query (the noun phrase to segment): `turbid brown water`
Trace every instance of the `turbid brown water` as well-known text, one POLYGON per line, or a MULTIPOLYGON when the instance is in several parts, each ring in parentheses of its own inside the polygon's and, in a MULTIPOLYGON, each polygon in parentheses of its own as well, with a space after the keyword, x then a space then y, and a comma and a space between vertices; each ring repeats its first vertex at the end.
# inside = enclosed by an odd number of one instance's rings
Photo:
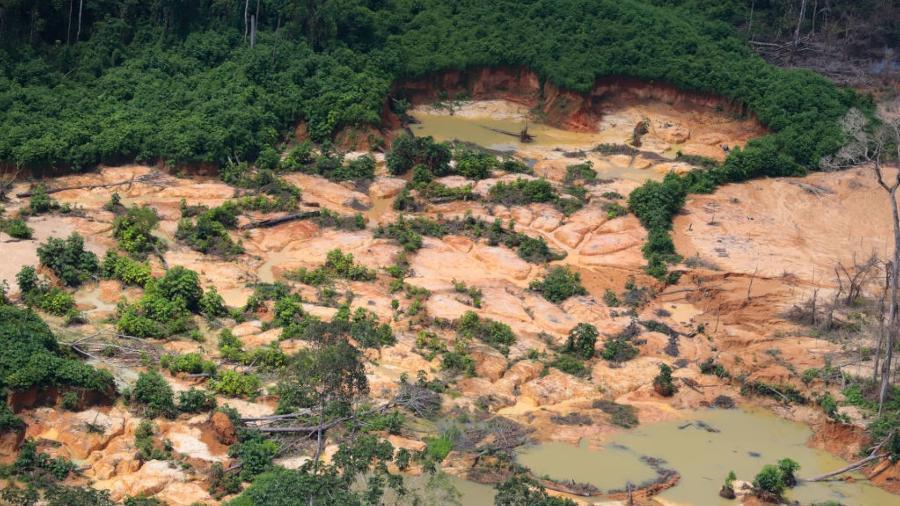
POLYGON ((587 152, 600 178, 624 178, 641 182, 650 179, 659 179, 663 176, 657 171, 642 167, 632 166, 627 157, 608 157, 589 152, 601 144, 611 144, 624 145, 628 140, 628 135, 618 128, 594 132, 578 132, 556 128, 531 119, 528 120, 528 133, 533 136, 533 142, 523 143, 517 136, 504 134, 500 131, 519 133, 526 124, 527 111, 518 109, 513 105, 495 101, 488 104, 496 107, 489 107, 477 102, 466 105, 458 114, 450 115, 445 111, 426 107, 414 109, 411 114, 419 122, 409 127, 416 136, 430 136, 439 141, 459 141, 471 143, 490 149, 548 160, 564 158, 566 152, 587 152))
MULTIPOLYGON (((538 475, 547 475, 554 479, 587 482, 604 489, 624 487, 627 482, 638 484, 653 475, 653 471, 639 460, 640 455, 664 459, 666 467, 679 471, 681 478, 676 486, 660 494, 657 499, 665 504, 678 505, 731 505, 735 503, 718 497, 718 491, 732 469, 740 480, 751 481, 763 465, 775 463, 782 458, 790 458, 801 464, 798 477, 810 477, 838 469, 846 465, 845 461, 824 451, 810 448, 805 444, 812 432, 804 425, 788 421, 762 410, 703 410, 687 413, 682 420, 652 424, 619 434, 600 451, 558 443, 547 443, 523 450, 518 456, 519 462, 529 467, 538 475)), ((900 497, 885 492, 858 476, 855 482, 838 481, 801 484, 787 492, 786 496, 804 505, 831 500, 850 506, 886 505, 900 505, 900 497)))

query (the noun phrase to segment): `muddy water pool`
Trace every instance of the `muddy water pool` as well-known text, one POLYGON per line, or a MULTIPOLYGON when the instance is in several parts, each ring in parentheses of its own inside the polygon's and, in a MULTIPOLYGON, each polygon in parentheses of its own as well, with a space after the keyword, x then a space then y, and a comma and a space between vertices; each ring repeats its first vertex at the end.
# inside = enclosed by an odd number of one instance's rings
POLYGON ((430 136, 439 141, 460 141, 475 144, 491 150, 510 153, 527 153, 529 158, 536 156, 543 159, 557 159, 565 156, 565 152, 587 152, 600 178, 622 178, 640 181, 651 179, 661 179, 662 175, 653 169, 633 167, 621 158, 615 159, 590 152, 597 146, 605 143, 622 145, 628 141, 628 134, 618 130, 608 130, 596 132, 575 132, 552 127, 532 120, 528 121, 528 131, 534 138, 533 142, 523 144, 518 137, 505 134, 498 131, 519 133, 525 125, 525 113, 492 115, 474 113, 450 115, 443 111, 436 111, 430 108, 417 108, 410 113, 418 122, 409 126, 415 136, 430 136))
MULTIPOLYGON (((676 470, 682 476, 677 485, 656 497, 660 502, 673 505, 690 505, 711 504, 732 505, 736 503, 718 497, 718 492, 728 473, 733 469, 739 480, 751 481, 763 465, 776 462, 783 458, 790 458, 801 464, 798 477, 811 477, 841 468, 847 462, 824 451, 805 446, 812 432, 804 425, 788 421, 762 410, 702 410, 687 413, 682 420, 647 425, 616 435, 600 450, 592 451, 584 445, 575 446, 558 443, 545 443, 523 449, 518 456, 519 462, 531 468, 536 475, 561 480, 571 479, 592 484, 604 490, 625 488, 626 483, 639 484, 653 477, 654 471, 640 459, 643 455, 665 460, 664 467, 676 470)), ((833 500, 849 506, 900 505, 900 499, 860 479, 854 482, 839 481, 801 484, 787 492, 787 497, 804 505, 833 500)))

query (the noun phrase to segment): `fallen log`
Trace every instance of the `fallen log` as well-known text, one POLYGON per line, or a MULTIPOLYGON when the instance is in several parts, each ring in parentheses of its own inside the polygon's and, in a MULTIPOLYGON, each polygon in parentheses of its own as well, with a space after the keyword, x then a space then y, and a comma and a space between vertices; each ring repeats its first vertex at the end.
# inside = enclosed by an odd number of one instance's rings
POLYGON ((824 481, 839 475, 856 470, 864 466, 868 463, 885 457, 889 454, 884 453, 884 454, 871 455, 835 471, 818 476, 811 479, 799 480, 805 482, 815 482, 824 481))
MULTIPOLYGON (((163 174, 155 173, 151 173, 137 177, 133 177, 127 180, 109 183, 86 184, 51 188, 46 188, 46 193, 51 194, 71 190, 86 190, 101 188, 106 188, 132 184, 136 182, 152 182, 161 178, 163 174)), ((31 197, 35 193, 33 189, 26 191, 17 193, 15 197, 22 198, 31 197)))
MULTIPOLYGON (((362 417, 378 413, 382 413, 388 409, 396 405, 396 401, 389 401, 379 407, 360 414, 355 414, 335 419, 319 425, 309 426, 266 427, 258 428, 259 431, 265 433, 307 433, 311 434, 320 430, 323 432, 348 420, 358 417, 362 417)), ((273 415, 276 416, 283 416, 281 415, 273 415)))
POLYGON ((241 227, 241 230, 246 230, 258 228, 270 228, 287 222, 311 218, 316 217, 321 215, 321 211, 317 210, 315 211, 306 211, 297 213, 293 213, 274 218, 257 221, 246 224, 241 227))

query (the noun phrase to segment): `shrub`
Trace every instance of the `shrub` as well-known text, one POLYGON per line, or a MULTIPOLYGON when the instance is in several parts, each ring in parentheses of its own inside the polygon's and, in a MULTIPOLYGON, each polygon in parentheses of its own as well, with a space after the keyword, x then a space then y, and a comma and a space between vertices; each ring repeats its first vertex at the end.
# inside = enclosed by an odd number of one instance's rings
POLYGON ((227 230, 236 226, 239 209, 235 204, 227 203, 219 207, 208 210, 198 215, 196 219, 182 218, 179 222, 176 232, 176 238, 195 250, 203 253, 216 255, 228 258, 243 253, 243 247, 239 244, 234 242, 227 230))
POLYGON ((141 405, 145 416, 149 418, 154 418, 160 416, 164 416, 170 418, 174 417, 177 411, 173 399, 173 392, 168 382, 156 371, 152 370, 150 371, 141 373, 131 392, 131 400, 141 405))
POLYGON ((514 473, 505 481, 500 483, 496 486, 497 492, 494 501, 495 506, 518 506, 522 505, 535 506, 575 506, 575 502, 570 499, 548 495, 541 483, 524 473, 514 473))
POLYGON ((98 260, 95 254, 84 249, 84 240, 79 234, 73 233, 65 240, 50 238, 43 244, 38 247, 37 252, 40 263, 50 269, 66 286, 78 286, 98 273, 98 260))
POLYGON ((111 374, 67 357, 62 351, 55 337, 45 323, 33 311, 21 309, 11 305, 0 305, 0 389, 25 390, 36 385, 43 387, 58 386, 76 387, 109 395, 115 391, 111 374))
POLYGON ((100 266, 100 276, 107 279, 116 279, 127 285, 144 286, 152 279, 151 270, 149 264, 133 260, 125 256, 121 256, 109 249, 100 266))
POLYGON ((605 304, 609 307, 619 307, 620 303, 619 299, 615 292, 610 289, 606 289, 604 293, 603 299, 605 304))
POLYGON ((217 404, 215 397, 211 394, 202 390, 196 389, 192 387, 188 390, 179 392, 177 408, 179 412, 186 413, 196 413, 207 412, 215 409, 217 404))
POLYGON ((550 183, 544 179, 540 179, 528 180, 520 178, 512 182, 508 183, 501 181, 494 185, 489 191, 489 197, 491 201, 498 202, 508 206, 517 205, 523 205, 538 202, 554 202, 558 197, 558 195, 550 183))
POLYGON ((466 178, 479 180, 487 178, 491 176, 492 171, 499 167, 499 163, 495 156, 482 151, 466 149, 460 149, 453 155, 457 162, 456 168, 456 172, 466 178))
POLYGON ((210 286, 203 294, 199 301, 199 312, 208 318, 220 317, 228 315, 228 310, 222 297, 217 291, 215 286, 210 286))
POLYGON ((138 458, 143 461, 154 460, 166 460, 171 458, 171 449, 168 445, 164 443, 161 448, 156 445, 153 436, 156 428, 150 420, 146 419, 140 422, 135 432, 135 447, 138 451, 138 458))
POLYGON ((32 231, 28 226, 25 221, 20 218, 5 219, 7 220, 0 219, 0 231, 1 231, 16 239, 30 239, 32 236, 32 231))
POLYGON ((255 165, 260 169, 273 170, 278 167, 280 159, 278 152, 272 146, 265 146, 260 151, 255 161, 255 165))
POLYGON ((256 476, 264 472, 271 470, 273 460, 279 449, 279 445, 273 441, 255 433, 253 436, 237 444, 230 447, 228 453, 230 457, 238 459, 242 463, 240 474, 243 481, 250 481, 256 476))
POLYGON ((252 398, 257 395, 261 387, 261 382, 258 376, 254 374, 246 374, 235 371, 224 371, 215 378, 209 381, 209 388, 216 393, 232 397, 239 397, 252 398))
POLYGON ((173 299, 163 296, 152 283, 147 291, 138 301, 132 304, 122 301, 117 308, 117 328, 121 333, 135 337, 142 337, 159 339, 171 336, 188 330, 193 324, 190 313, 183 299, 179 297, 173 299))
POLYGON ((195 271, 179 266, 174 266, 166 271, 165 275, 157 281, 156 288, 161 296, 171 300, 178 298, 184 301, 185 306, 190 310, 195 311, 199 310, 200 305, 200 301, 203 295, 203 291, 199 282, 199 276, 195 271))
POLYGON ((453 448, 453 442, 448 435, 443 435, 439 437, 429 438, 425 438, 424 442, 426 443, 425 453, 428 459, 438 463, 444 460, 453 448))
POLYGON ((25 425, 24 421, 13 413, 6 403, 0 403, 0 435, 13 431, 19 431, 24 429, 25 425))
POLYGON ((77 392, 65 392, 61 397, 60 403, 60 407, 65 410, 71 411, 75 411, 77 409, 79 402, 79 398, 77 392))
POLYGON ((350 324, 350 336, 361 346, 365 348, 378 348, 393 345, 396 341, 389 325, 379 323, 376 315, 362 308, 357 308, 352 317, 350 324))
POLYGON ((245 357, 242 342, 228 329, 223 329, 220 334, 218 342, 218 347, 221 353, 223 359, 234 362, 242 362, 245 357))
POLYGON ((583 163, 567 166, 566 173, 564 181, 566 184, 570 184, 576 181, 581 181, 586 183, 590 183, 596 181, 597 173, 593 168, 592 162, 588 161, 583 163))
POLYGON ((366 223, 364 215, 358 213, 352 216, 341 216, 334 212, 327 209, 322 209, 319 215, 312 219, 320 228, 335 228, 341 230, 361 230, 365 229, 366 223))
POLYGON ((216 370, 215 363, 203 359, 202 355, 198 353, 189 353, 185 354, 167 354, 162 356, 160 360, 160 366, 165 369, 169 370, 172 374, 184 373, 191 374, 214 374, 216 370))
POLYGON ((616 336, 605 341, 601 355, 605 360, 613 362, 624 362, 633 359, 639 354, 639 350, 630 342, 630 339, 620 336, 616 336))
POLYGON ((550 269, 542 281, 535 280, 530 284, 529 289, 540 293, 549 301, 555 303, 560 303, 573 296, 580 295, 585 295, 588 293, 581 284, 580 275, 566 267, 557 266, 550 269))
POLYGON ((386 157, 386 165, 392 175, 400 175, 418 165, 426 166, 434 175, 440 177, 448 174, 450 169, 451 152, 449 146, 445 143, 436 143, 432 137, 414 137, 407 135, 402 135, 394 139, 390 150, 386 157))
POLYGON ((637 415, 637 411, 633 406, 629 405, 619 404, 613 401, 603 400, 595 400, 592 404, 593 409, 598 409, 610 415, 610 421, 615 425, 626 428, 631 428, 636 427, 639 423, 637 415))
POLYGON ((20 292, 25 293, 33 291, 39 284, 39 280, 35 269, 31 266, 23 266, 17 274, 16 279, 20 292))
POLYGON ((660 396, 669 397, 675 394, 678 390, 672 379, 672 368, 666 364, 660 364, 659 368, 660 372, 654 379, 653 383, 654 389, 660 396))
POLYGON ((589 376, 590 372, 579 358, 571 355, 560 355, 552 362, 552 366, 568 374, 579 377, 585 377, 589 376))
POLYGON ((60 209, 60 204, 49 196, 46 186, 42 184, 37 184, 31 191, 31 195, 29 203, 29 213, 32 215, 38 215, 60 209))
POLYGON ((152 234, 153 229, 158 225, 159 218, 155 210, 148 206, 131 206, 125 214, 117 216, 113 223, 113 235, 117 240, 121 249, 134 255, 144 256, 149 252, 160 249, 162 244, 160 240, 152 234))
POLYGON ((318 286, 328 283, 332 277, 336 277, 354 281, 371 281, 375 279, 375 271, 358 264, 354 263, 354 256, 350 253, 345 254, 339 249, 335 249, 328 252, 324 265, 312 271, 303 268, 289 276, 303 283, 318 286))
POLYGON ((308 141, 303 141, 290 149, 285 157, 280 163, 280 169, 287 171, 301 171, 309 164, 313 161, 312 154, 312 143, 308 141))
POLYGON ((595 347, 598 335, 596 327, 591 324, 585 323, 580 323, 570 331, 567 338, 566 351, 577 355, 584 359, 591 359, 595 353, 595 347))
POLYGON ((508 353, 508 347, 516 342, 516 337, 511 328, 506 324, 485 318, 481 318, 473 311, 467 311, 456 324, 457 332, 462 336, 469 339, 474 338, 478 339, 493 347, 498 349, 505 354, 508 353))
POLYGON ((786 488, 783 471, 778 466, 769 464, 764 466, 754 479, 753 485, 757 490, 775 497, 781 497, 786 488))
POLYGON ((330 174, 325 174, 329 179, 337 181, 343 181, 348 180, 353 181, 370 179, 374 178, 375 172, 375 161, 370 155, 364 155, 348 162, 338 168, 330 174))

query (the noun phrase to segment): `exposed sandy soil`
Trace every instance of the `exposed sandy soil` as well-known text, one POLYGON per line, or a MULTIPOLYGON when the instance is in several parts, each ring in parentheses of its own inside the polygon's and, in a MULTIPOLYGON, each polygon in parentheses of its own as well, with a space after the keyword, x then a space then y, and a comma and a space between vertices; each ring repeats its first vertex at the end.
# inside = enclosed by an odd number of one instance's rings
MULTIPOLYGON (((517 230, 543 239, 567 257, 557 262, 579 271, 589 294, 553 305, 526 287, 543 274, 546 267, 525 262, 513 250, 464 237, 425 238, 423 249, 409 256, 411 273, 406 282, 431 290, 424 309, 430 317, 453 320, 470 310, 511 326, 518 339, 507 357, 482 343, 471 347, 477 375, 458 379, 443 407, 478 410, 479 399, 489 399, 493 413, 509 417, 533 430, 534 440, 576 442, 599 446, 619 429, 589 407, 594 399, 608 399, 634 406, 642 423, 680 418, 682 410, 709 405, 719 395, 738 397, 738 384, 699 373, 699 362, 713 356, 733 373, 773 384, 796 379, 796 371, 823 365, 825 355, 840 351, 838 345, 806 335, 783 317, 784 310, 808 296, 810 286, 828 286, 834 261, 886 250, 887 210, 870 177, 860 170, 794 179, 772 179, 727 186, 712 195, 692 196, 673 226, 678 252, 715 263, 719 269, 689 269, 678 284, 664 289, 642 272, 641 247, 647 234, 632 215, 612 219, 598 206, 603 193, 614 190, 626 196, 638 183, 620 180, 589 186, 592 202, 568 218, 549 205, 507 207, 475 201, 432 205, 421 214, 449 218, 470 214, 490 220, 514 221, 517 230), (667 335, 641 330, 640 357, 616 367, 598 358, 589 363, 591 377, 583 379, 550 369, 532 356, 562 345, 568 332, 580 321, 595 324, 601 334, 597 348, 632 321, 624 308, 608 307, 602 298, 606 289, 621 293, 628 278, 658 293, 641 309, 638 318, 663 322, 679 332, 675 377, 684 385, 673 398, 661 398, 651 387, 660 363, 674 363, 667 335), (454 279, 483 290, 481 309, 453 289, 454 279), (576 412, 592 415, 592 425, 560 425, 552 417, 576 412)), ((143 202, 156 208, 162 219, 159 234, 167 243, 165 263, 196 269, 204 286, 215 286, 231 306, 241 306, 252 292, 248 284, 281 280, 289 269, 320 266, 329 250, 339 248, 374 270, 390 265, 400 248, 389 240, 373 238, 374 225, 395 219, 390 203, 406 181, 386 176, 379 156, 378 178, 367 188, 335 183, 313 176, 292 173, 284 178, 303 189, 303 205, 318 205, 345 214, 361 212, 370 220, 365 231, 323 230, 308 220, 232 234, 247 250, 232 262, 194 252, 174 240, 180 201, 217 206, 236 193, 217 180, 161 174, 158 179, 116 187, 126 205, 143 202)), ((159 423, 159 430, 195 467, 189 472, 154 460, 141 465, 134 457, 133 435, 138 419, 121 406, 71 413, 45 408, 26 412, 30 436, 60 443, 53 451, 91 465, 85 476, 117 498, 142 492, 155 493, 173 505, 210 500, 202 470, 227 457, 214 429, 204 416, 159 423), (104 432, 84 435, 84 421, 104 420, 104 432)), ((398 344, 369 353, 368 373, 373 398, 391 399, 401 374, 441 377, 439 359, 428 360, 416 346, 416 328, 391 308, 390 278, 381 271, 372 283, 337 283, 337 292, 354 291, 353 307, 365 307, 393 326, 398 344)), ((36 264, 35 249, 44 238, 79 231, 98 255, 115 245, 110 233, 113 214, 101 209, 113 189, 69 190, 51 196, 76 206, 83 216, 48 216, 29 219, 37 239, 15 243, 0 235, 6 261, 0 267, 0 278, 11 282, 21 265, 36 264)), ((654 131, 650 137, 663 139, 682 127, 696 140, 715 130, 731 143, 757 132, 743 123, 717 123, 697 110, 685 112, 678 101, 648 108, 639 92, 632 102, 603 117, 601 125, 622 129, 641 114, 654 114, 654 131)), ((91 322, 80 330, 103 329, 119 297, 137 298, 140 289, 124 289, 113 281, 83 287, 77 295, 91 322)), ((151 167, 127 166, 49 181, 53 187, 120 181, 159 172, 151 167)), ((262 330, 270 311, 262 310, 256 318, 232 327, 248 349, 279 340, 280 329, 262 330)), ((158 344, 170 352, 200 351, 214 358, 219 354, 211 337, 205 344, 182 338, 158 344)), ((246 416, 272 414, 275 400, 264 396, 254 402, 220 398, 246 416)), ((825 418, 813 408, 780 408, 774 401, 758 400, 784 416, 819 426, 825 418)), ((336 310, 321 304, 314 288, 290 283, 304 298, 306 311, 329 319, 336 310)), ((471 183, 481 196, 496 182, 520 176, 499 174, 477 183, 446 177, 448 186, 471 183)), ((563 178, 565 162, 547 159, 536 170, 558 184, 563 178)), ((445 468, 464 476, 472 462, 454 452, 445 468)), ((471 113, 505 114, 509 105, 480 104, 471 113)), ((841 435, 843 446, 815 441, 834 452, 859 442, 858 436, 841 435)), ((168 377, 176 392, 202 381, 168 377)), ((419 447, 419 440, 394 437, 397 446, 419 447)), ((281 462, 296 466, 309 456, 292 454, 281 462)), ((307 344, 280 340, 281 348, 291 352, 307 344)), ((15 197, 6 207, 11 212, 26 202, 15 197)), ((439 338, 451 344, 455 335, 441 330, 439 338)), ((151 260, 158 273, 162 268, 158 259, 151 260)))
POLYGON ((676 217, 673 227, 676 246, 679 252, 686 257, 696 255, 712 262, 729 272, 751 274, 755 271, 761 277, 777 277, 787 273, 809 282, 826 283, 832 281, 835 262, 850 263, 854 257, 861 262, 873 254, 885 259, 892 247, 890 233, 890 212, 887 197, 876 181, 871 169, 859 168, 835 173, 816 173, 803 178, 766 179, 724 186, 711 195, 692 195, 680 216, 676 217))

